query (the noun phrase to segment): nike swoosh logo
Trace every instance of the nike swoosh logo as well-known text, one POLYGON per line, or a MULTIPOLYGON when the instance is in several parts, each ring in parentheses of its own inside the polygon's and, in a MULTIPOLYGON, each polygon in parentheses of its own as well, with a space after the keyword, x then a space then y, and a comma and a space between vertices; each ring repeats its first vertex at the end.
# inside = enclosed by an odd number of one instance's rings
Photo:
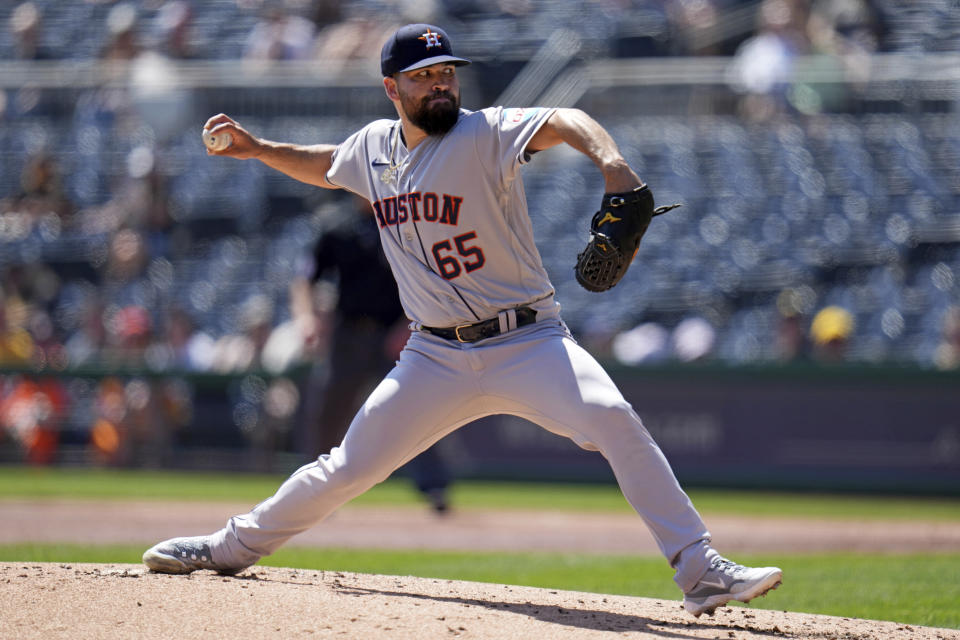
POLYGON ((726 588, 725 584, 722 580, 718 579, 717 581, 713 581, 706 579, 701 579, 698 585, 710 586, 720 588, 726 588))

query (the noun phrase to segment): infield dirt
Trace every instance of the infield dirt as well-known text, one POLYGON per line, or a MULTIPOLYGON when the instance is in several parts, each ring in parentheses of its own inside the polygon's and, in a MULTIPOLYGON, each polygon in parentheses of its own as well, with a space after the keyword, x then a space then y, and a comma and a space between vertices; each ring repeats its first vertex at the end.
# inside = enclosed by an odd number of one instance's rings
MULTIPOLYGON (((369 507, 346 505, 321 524, 291 539, 290 546, 451 550, 533 551, 565 551, 581 553, 620 553, 659 554, 656 544, 640 518, 631 513, 574 513, 570 512, 479 509, 456 510, 440 518, 425 508, 397 507, 369 507)), ((247 511, 252 505, 246 503, 134 501, 2 500, 0 504, 0 544, 17 542, 101 544, 151 544, 169 537, 206 534, 221 528, 230 516, 247 511)), ((919 552, 954 551, 960 548, 960 521, 871 521, 840 519, 710 516, 705 518, 716 547, 729 554, 740 553, 844 551, 878 552, 919 552)))
MULTIPOLYGON (((185 577, 152 574, 141 565, 0 563, 0 639, 35 640, 43 639, 296 638, 340 638, 364 640, 428 640, 450 638, 478 640, 772 638, 803 640, 960 640, 960 631, 733 606, 720 609, 714 617, 691 618, 675 601, 444 580, 287 569, 257 566, 232 579, 203 571, 185 577)), ((326 522, 291 541, 291 545, 453 549, 548 550, 607 553, 656 553, 652 540, 639 518, 630 515, 506 512, 465 510, 440 519, 425 510, 345 507, 326 522)), ((150 544, 169 536, 207 533, 223 525, 226 517, 246 510, 250 505, 145 502, 37 501, 0 501, 0 543, 47 542, 150 544)), ((960 525, 953 523, 887 523, 867 528, 857 521, 805 521, 755 518, 707 518, 717 544, 724 552, 853 549, 868 551, 903 551, 954 548, 960 540, 960 525)), ((782 589, 790 588, 788 574, 782 589)))

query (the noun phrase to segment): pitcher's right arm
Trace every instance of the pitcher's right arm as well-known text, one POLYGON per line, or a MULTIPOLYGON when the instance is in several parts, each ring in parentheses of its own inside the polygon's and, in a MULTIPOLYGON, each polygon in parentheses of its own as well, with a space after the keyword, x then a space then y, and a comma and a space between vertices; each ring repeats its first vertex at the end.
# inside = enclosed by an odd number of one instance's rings
POLYGON ((208 155, 226 156, 241 159, 256 159, 296 180, 316 186, 331 189, 341 188, 328 182, 325 177, 332 164, 332 155, 338 146, 329 144, 303 145, 275 142, 259 138, 251 134, 230 117, 222 113, 212 117, 205 123, 204 128, 217 136, 228 132, 233 140, 228 147, 219 151, 207 150, 208 155))

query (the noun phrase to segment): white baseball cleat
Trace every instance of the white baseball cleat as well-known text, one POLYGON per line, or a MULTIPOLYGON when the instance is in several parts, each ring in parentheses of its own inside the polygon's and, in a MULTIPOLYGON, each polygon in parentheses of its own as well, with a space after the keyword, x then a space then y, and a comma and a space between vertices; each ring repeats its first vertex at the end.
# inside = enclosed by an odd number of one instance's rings
POLYGON ((774 589, 782 583, 782 570, 776 567, 751 568, 740 565, 721 557, 717 557, 712 561, 711 566, 697 584, 684 595, 683 608, 696 617, 706 613, 711 616, 718 607, 722 606, 731 600, 736 600, 745 603, 774 589))
POLYGON ((172 574, 188 574, 197 570, 212 570, 224 575, 234 575, 247 567, 223 567, 214 562, 211 555, 208 538, 204 536, 174 538, 161 542, 146 551, 142 557, 143 563, 154 572, 172 574))

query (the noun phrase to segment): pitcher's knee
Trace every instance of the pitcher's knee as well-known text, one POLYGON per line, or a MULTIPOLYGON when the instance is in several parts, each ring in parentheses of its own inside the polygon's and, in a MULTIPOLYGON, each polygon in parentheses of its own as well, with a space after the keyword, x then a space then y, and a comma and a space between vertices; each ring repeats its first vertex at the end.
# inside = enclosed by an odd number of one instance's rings
POLYGON ((584 423, 604 426, 609 429, 628 430, 643 429, 642 421, 629 403, 623 402, 607 405, 600 404, 588 405, 584 418, 584 423))
POLYGON ((342 449, 334 448, 330 454, 321 456, 317 465, 322 468, 324 473, 324 490, 339 493, 358 495, 385 479, 390 473, 385 474, 376 466, 346 455, 342 449))
POLYGON ((602 451, 644 443, 652 442, 652 437, 640 419, 628 404, 623 406, 609 407, 597 412, 593 424, 598 425, 590 439, 602 451))

